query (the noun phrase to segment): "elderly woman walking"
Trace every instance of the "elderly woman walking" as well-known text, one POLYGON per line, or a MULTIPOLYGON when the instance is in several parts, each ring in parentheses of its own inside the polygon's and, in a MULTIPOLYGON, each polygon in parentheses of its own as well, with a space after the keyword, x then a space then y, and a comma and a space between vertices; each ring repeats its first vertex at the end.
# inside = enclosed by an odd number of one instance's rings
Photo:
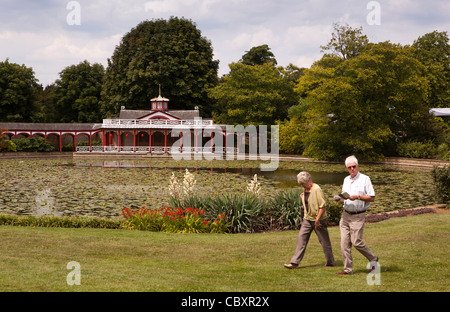
POLYGON ((302 171, 297 176, 297 182, 304 188, 304 192, 299 196, 301 197, 304 209, 304 216, 298 236, 296 250, 289 264, 284 264, 284 267, 291 269, 295 269, 299 267, 299 264, 303 257, 312 231, 314 230, 324 251, 326 262, 325 266, 334 266, 335 264, 332 248, 327 228, 328 222, 327 215, 325 209, 325 201, 323 193, 319 185, 312 182, 311 175, 307 172, 302 171))

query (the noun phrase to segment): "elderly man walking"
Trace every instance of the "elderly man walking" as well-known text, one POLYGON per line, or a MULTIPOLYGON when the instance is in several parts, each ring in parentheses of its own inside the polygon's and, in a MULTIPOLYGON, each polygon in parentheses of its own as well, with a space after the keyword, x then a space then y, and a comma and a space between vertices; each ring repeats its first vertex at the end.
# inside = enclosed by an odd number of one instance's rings
POLYGON ((355 156, 349 156, 345 161, 346 167, 350 175, 345 178, 342 189, 342 194, 348 193, 345 199, 335 195, 335 200, 340 200, 343 204, 344 210, 339 224, 341 236, 341 250, 343 258, 344 268, 342 272, 336 274, 353 274, 353 265, 351 251, 352 245, 371 262, 371 271, 376 269, 378 258, 364 242, 362 237, 365 221, 365 211, 369 208, 370 204, 375 198, 375 192, 372 185, 371 180, 368 176, 359 172, 358 161, 355 156))

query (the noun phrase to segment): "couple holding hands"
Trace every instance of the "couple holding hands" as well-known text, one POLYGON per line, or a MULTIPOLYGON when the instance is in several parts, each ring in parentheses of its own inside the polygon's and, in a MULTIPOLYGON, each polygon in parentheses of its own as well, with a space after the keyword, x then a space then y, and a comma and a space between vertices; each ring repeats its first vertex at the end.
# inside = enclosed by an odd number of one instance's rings
MULTIPOLYGON (((344 179, 342 190, 343 197, 335 195, 334 199, 343 203, 344 210, 339 223, 341 238, 341 250, 343 258, 344 270, 337 273, 342 275, 353 274, 353 267, 351 251, 352 245, 369 260, 371 264, 371 271, 375 270, 377 264, 378 258, 364 242, 362 238, 365 220, 365 211, 369 208, 370 204, 375 198, 375 193, 370 178, 366 175, 359 172, 358 161, 355 156, 349 156, 345 161, 345 165, 350 175, 344 179)), ((304 216, 298 236, 296 250, 294 255, 291 259, 289 264, 283 265, 289 269, 296 269, 303 258, 310 235, 314 229, 317 235, 324 252, 326 260, 325 266, 334 266, 335 264, 332 248, 327 228, 327 215, 325 209, 325 201, 323 193, 319 185, 312 182, 312 178, 310 174, 304 171, 297 174, 297 181, 305 189, 301 196, 304 209, 304 216)))

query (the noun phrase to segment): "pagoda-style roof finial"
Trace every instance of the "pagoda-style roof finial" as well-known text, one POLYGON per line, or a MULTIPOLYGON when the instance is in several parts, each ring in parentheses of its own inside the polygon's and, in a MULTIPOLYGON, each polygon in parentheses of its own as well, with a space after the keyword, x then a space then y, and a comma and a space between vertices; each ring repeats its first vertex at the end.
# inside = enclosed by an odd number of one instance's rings
POLYGON ((161 96, 161 84, 159 84, 159 96, 156 98, 151 99, 151 104, 152 110, 168 110, 168 105, 169 99, 165 98, 161 96))

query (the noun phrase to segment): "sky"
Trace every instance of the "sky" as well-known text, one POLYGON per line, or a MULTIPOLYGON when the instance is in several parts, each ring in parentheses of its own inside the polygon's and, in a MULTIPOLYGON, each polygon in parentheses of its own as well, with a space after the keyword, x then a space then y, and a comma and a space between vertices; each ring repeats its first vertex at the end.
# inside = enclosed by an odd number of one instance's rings
POLYGON ((254 46, 268 44, 280 66, 294 65, 308 68, 323 55, 320 46, 326 45, 331 38, 334 23, 347 24, 354 28, 362 27, 370 42, 390 41, 404 45, 411 44, 422 35, 434 31, 450 31, 450 1, 445 0, 304 0, 88 0, 0 0, 0 62, 5 60, 32 68, 39 83, 45 86, 54 82, 65 67, 78 64, 85 60, 107 66, 107 61, 113 54, 115 47, 119 45, 123 36, 144 20, 167 19, 172 16, 183 17, 194 22, 205 38, 211 41, 214 53, 214 59, 219 60, 219 76, 228 73, 230 63, 239 61, 244 54, 254 46))

